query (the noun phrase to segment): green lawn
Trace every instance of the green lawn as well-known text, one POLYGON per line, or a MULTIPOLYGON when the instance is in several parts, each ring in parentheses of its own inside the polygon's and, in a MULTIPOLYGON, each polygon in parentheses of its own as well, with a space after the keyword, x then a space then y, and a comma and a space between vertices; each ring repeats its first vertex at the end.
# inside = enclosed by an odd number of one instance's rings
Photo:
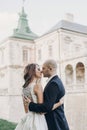
POLYGON ((6 120, 0 119, 0 130, 14 130, 17 124, 12 122, 10 122, 6 120))

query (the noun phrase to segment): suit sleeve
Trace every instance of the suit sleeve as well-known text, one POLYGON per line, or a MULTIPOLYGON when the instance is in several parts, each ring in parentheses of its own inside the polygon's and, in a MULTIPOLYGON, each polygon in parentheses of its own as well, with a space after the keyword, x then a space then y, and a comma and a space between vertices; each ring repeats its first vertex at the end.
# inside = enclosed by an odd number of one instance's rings
POLYGON ((45 102, 41 104, 37 103, 35 103, 31 102, 29 105, 29 110, 31 111, 40 113, 40 112, 44 113, 42 112, 47 112, 51 111, 53 106, 56 101, 57 97, 59 93, 58 86, 55 82, 54 82, 50 83, 50 85, 46 88, 45 97, 45 102))

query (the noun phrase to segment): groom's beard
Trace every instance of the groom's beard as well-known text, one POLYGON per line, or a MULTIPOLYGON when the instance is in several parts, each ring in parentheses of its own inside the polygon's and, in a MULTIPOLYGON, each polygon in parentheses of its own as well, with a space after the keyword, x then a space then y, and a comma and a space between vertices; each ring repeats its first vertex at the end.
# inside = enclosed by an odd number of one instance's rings
POLYGON ((52 76, 49 74, 43 74, 43 78, 44 77, 48 78, 52 76))

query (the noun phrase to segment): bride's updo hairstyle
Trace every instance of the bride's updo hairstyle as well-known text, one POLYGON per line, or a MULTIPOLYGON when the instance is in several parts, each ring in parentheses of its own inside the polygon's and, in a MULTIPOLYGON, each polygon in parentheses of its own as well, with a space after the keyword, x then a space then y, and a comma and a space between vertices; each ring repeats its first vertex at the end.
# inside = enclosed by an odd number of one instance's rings
POLYGON ((32 82, 33 79, 36 73, 35 69, 36 71, 36 65, 38 64, 33 63, 31 64, 29 64, 25 67, 24 72, 24 78, 25 82, 23 86, 23 88, 26 88, 30 82, 32 82))

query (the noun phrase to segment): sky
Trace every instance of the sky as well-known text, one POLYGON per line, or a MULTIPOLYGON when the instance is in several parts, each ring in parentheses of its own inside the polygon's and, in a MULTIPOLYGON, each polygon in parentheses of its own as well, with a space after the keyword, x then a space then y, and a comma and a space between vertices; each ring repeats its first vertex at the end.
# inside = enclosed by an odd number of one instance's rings
POLYGON ((21 10, 21 9, 23 5, 23 1, 24 1, 24 5, 25 11, 26 12, 29 26, 33 32, 39 35, 41 35, 48 31, 49 30, 61 20, 65 18, 66 13, 70 13, 73 14, 74 18, 74 22, 79 24, 86 25, 87 25, 87 0, 0 0, 0 41, 1 41, 5 39, 13 34, 13 31, 17 26, 19 15, 18 15, 21 10))

